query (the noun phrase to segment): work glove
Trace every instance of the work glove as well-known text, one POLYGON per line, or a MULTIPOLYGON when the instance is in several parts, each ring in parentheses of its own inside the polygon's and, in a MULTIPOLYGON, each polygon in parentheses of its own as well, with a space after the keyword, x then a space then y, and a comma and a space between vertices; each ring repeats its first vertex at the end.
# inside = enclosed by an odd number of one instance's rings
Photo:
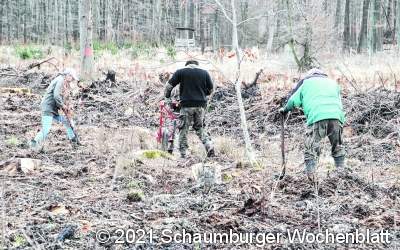
POLYGON ((279 109, 279 113, 283 115, 287 114, 288 113, 285 109, 285 107, 284 109, 283 107, 279 109))
POLYGON ((169 98, 164 98, 164 103, 166 104, 170 104, 171 103, 171 99, 169 98))

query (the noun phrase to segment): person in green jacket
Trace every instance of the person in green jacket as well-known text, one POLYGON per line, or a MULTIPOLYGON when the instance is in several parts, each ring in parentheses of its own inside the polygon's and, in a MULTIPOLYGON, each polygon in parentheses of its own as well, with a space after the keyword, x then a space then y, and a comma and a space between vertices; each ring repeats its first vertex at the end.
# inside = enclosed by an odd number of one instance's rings
POLYGON ((52 123, 54 121, 58 122, 63 124, 66 129, 67 135, 69 140, 74 144, 79 145, 78 138, 71 126, 72 118, 70 117, 71 111, 66 99, 67 92, 70 90, 70 84, 74 81, 78 81, 78 77, 74 69, 67 68, 53 80, 51 82, 49 86, 47 87, 46 92, 42 99, 41 106, 42 115, 41 122, 42 128, 41 130, 30 143, 31 148, 36 149, 43 143, 51 129, 52 123), (60 115, 59 112, 60 108, 64 112, 65 116, 60 115))
POLYGON ((343 125, 345 121, 345 117, 341 100, 340 87, 334 80, 328 78, 326 74, 319 69, 314 68, 309 71, 304 79, 300 81, 292 92, 284 108, 279 111, 284 114, 295 108, 302 108, 307 120, 308 128, 306 132, 305 149, 305 171, 308 177, 312 177, 315 171, 315 167, 320 154, 320 143, 323 138, 327 136, 331 144, 331 153, 337 169, 344 169, 345 151, 343 144, 343 125))

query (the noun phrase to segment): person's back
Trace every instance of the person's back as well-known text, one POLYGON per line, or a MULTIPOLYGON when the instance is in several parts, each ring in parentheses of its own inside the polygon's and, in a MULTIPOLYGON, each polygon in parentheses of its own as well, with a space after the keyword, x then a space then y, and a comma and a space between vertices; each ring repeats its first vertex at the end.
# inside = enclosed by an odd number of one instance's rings
POLYGON ((329 119, 336 119, 341 121, 341 123, 344 123, 344 116, 340 94, 340 87, 335 81, 325 77, 314 77, 304 81, 301 91, 302 104, 303 110, 307 118, 307 124, 310 125, 318 121, 329 119))
POLYGON ((211 141, 206 134, 203 127, 204 123, 205 108, 207 104, 207 97, 212 93, 213 85, 211 78, 207 71, 198 68, 198 61, 188 61, 185 66, 185 68, 177 70, 169 81, 165 88, 165 98, 171 98, 171 91, 179 84, 180 102, 181 108, 179 118, 179 128, 180 132, 179 139, 179 148, 182 158, 186 158, 186 152, 188 147, 187 136, 191 124, 193 124, 193 128, 205 147, 208 156, 214 156, 214 150, 211 141))
POLYGON ((207 96, 210 95, 213 88, 213 85, 210 76, 207 71, 204 70, 197 67, 197 65, 191 64, 182 69, 177 70, 176 72, 170 80, 169 83, 172 87, 174 87, 179 84, 180 101, 182 107, 205 107, 207 102, 207 96))
POLYGON ((345 150, 343 143, 343 126, 345 119, 342 105, 339 85, 335 81, 330 79, 320 69, 313 69, 308 72, 306 77, 300 81, 292 92, 284 108, 280 109, 283 114, 297 107, 301 107, 307 119, 307 123, 308 127, 306 132, 305 149, 304 157, 305 161, 305 172, 310 179, 314 180, 315 167, 320 155, 320 142, 324 137, 328 137, 331 144, 331 153, 337 169, 344 169, 345 150))
POLYGON ((43 114, 50 115, 57 115, 58 113, 58 109, 62 106, 59 104, 57 104, 57 101, 61 101, 59 95, 62 94, 64 78, 61 74, 51 81, 51 82, 47 88, 41 102, 41 106, 43 114))

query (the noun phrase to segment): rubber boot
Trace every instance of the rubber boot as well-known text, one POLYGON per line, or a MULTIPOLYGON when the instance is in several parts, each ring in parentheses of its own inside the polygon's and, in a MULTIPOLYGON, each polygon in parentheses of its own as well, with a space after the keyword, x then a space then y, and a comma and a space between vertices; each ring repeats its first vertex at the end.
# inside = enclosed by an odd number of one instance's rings
POLYGON ((35 152, 38 153, 42 151, 43 149, 43 145, 39 144, 36 140, 32 139, 29 143, 29 148, 35 152))
POLYGON ((33 138, 29 143, 29 147, 31 148, 35 148, 39 145, 38 144, 33 138))
POLYGON ((306 160, 305 163, 305 171, 304 171, 310 181, 313 183, 315 182, 315 175, 314 177, 315 172, 315 168, 316 164, 314 160, 306 160))
POLYGON ((75 147, 76 146, 81 146, 82 144, 80 142, 79 138, 76 136, 70 140, 71 144, 75 147))
POLYGON ((212 149, 209 149, 207 153, 207 157, 215 157, 215 153, 214 148, 210 148, 212 149))
POLYGON ((305 172, 306 174, 310 173, 314 173, 315 172, 315 168, 316 164, 314 160, 306 160, 305 163, 305 172))
POLYGON ((345 164, 345 157, 343 156, 339 157, 334 157, 335 166, 336 168, 334 172, 341 175, 348 175, 352 174, 352 170, 351 169, 346 167, 345 164))
POLYGON ((170 140, 168 150, 166 151, 170 154, 173 154, 174 147, 174 143, 175 142, 171 141, 170 140))
POLYGON ((345 157, 343 156, 339 156, 341 157, 334 157, 334 160, 336 169, 344 169, 345 166, 344 165, 345 157))
POLYGON ((180 158, 182 159, 186 159, 187 157, 186 151, 180 151, 180 158))
POLYGON ((213 145, 212 146, 211 142, 210 142, 206 144, 205 147, 207 153, 207 157, 215 157, 215 151, 213 145))

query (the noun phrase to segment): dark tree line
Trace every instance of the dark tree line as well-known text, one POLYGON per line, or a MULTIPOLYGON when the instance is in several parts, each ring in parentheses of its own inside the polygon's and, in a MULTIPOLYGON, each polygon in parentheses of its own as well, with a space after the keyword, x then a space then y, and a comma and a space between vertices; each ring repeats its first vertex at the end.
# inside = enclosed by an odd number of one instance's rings
MULTIPOLYGON (((397 44, 400 39, 400 29, 398 24, 400 19, 400 0, 296 0, 290 1, 290 22, 288 16, 288 5, 286 0, 236 0, 238 20, 238 29, 239 41, 242 47, 258 46, 266 48, 271 52, 278 51, 291 43, 297 51, 313 48, 322 48, 334 50, 339 47, 345 52, 381 51, 389 44, 397 44)), ((175 27, 190 27, 196 29, 196 42, 200 47, 214 49, 231 46, 232 29, 214 0, 92 0, 93 40, 115 43, 119 45, 136 42, 146 42, 156 45, 173 43, 176 33, 175 27)), ((64 45, 79 44, 79 12, 80 0, 1 0, 0 5, 0 44, 27 43, 64 45)), ((220 0, 229 7, 230 0, 220 0)))

